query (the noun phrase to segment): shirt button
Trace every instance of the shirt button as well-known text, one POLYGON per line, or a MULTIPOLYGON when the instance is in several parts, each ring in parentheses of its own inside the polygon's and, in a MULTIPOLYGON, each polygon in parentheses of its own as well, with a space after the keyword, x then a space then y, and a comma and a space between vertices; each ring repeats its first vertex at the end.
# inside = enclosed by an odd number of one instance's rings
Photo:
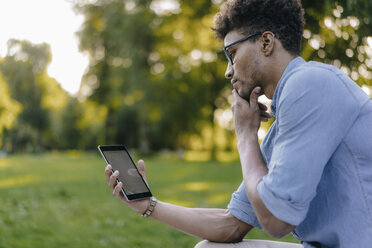
POLYGON ((275 161, 273 164, 272 162, 271 168, 270 166, 269 173, 270 173, 274 170, 277 164, 275 161))

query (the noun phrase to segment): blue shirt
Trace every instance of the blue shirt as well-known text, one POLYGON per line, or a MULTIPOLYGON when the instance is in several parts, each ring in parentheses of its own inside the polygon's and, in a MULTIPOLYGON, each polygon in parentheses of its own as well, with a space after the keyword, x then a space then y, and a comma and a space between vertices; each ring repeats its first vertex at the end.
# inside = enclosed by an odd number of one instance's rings
MULTIPOLYGON (((302 58, 298 57, 290 62, 277 85, 272 102, 272 113, 276 118, 261 145, 261 152, 268 168, 268 173, 257 186, 258 193, 268 210, 279 219, 295 226, 294 236, 303 241, 304 247, 330 247, 335 248, 372 247, 372 102, 369 96, 364 93, 359 86, 336 67, 316 62, 305 62, 302 58)), ((228 207, 231 213, 239 219, 251 225, 261 228, 253 209, 248 200, 243 183, 233 195, 228 207)))

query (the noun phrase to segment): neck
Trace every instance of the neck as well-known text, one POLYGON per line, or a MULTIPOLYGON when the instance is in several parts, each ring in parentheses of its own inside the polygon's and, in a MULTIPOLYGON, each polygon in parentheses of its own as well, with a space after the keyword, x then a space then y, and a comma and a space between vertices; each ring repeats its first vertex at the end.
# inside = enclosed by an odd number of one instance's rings
POLYGON ((264 93, 267 98, 272 99, 277 85, 283 74, 285 70, 288 65, 294 58, 299 57, 290 54, 286 51, 283 49, 274 54, 272 58, 271 58, 267 68, 271 68, 270 69, 269 73, 266 74, 268 78, 267 79, 268 85, 264 88, 264 93))

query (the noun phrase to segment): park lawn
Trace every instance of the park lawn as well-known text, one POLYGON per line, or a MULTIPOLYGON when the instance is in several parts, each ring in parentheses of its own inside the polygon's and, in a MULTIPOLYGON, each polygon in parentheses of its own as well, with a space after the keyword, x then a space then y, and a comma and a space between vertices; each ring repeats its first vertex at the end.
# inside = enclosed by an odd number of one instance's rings
MULTIPOLYGON (((179 232, 151 219, 144 219, 133 212, 118 200, 113 197, 107 185, 104 174, 105 165, 101 157, 97 154, 89 154, 78 152, 68 152, 33 155, 12 155, 5 158, 0 158, 0 248, 69 247, 89 248, 102 247, 126 247, 130 248, 143 247, 159 248, 178 247, 192 247, 200 240, 179 232)), ((154 157, 145 159, 147 167, 147 175, 153 194, 160 200, 191 207, 216 207, 225 208, 230 199, 232 192, 239 186, 241 179, 241 170, 238 162, 189 162, 178 159, 167 159, 154 157)), ((264 232, 255 229, 245 238, 262 239, 270 239, 264 232)), ((282 241, 298 242, 289 234, 282 241)))

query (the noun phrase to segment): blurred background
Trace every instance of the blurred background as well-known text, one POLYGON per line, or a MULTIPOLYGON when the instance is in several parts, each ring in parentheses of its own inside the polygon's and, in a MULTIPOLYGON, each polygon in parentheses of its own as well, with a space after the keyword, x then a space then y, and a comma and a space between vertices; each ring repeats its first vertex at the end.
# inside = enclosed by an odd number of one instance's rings
MULTIPOLYGON (((227 64, 222 51, 222 43, 216 40, 211 29, 214 17, 223 0, 54 0, 5 0, 0 3, 0 247, 102 247, 108 245, 124 245, 128 247, 190 247, 198 241, 155 223, 135 221, 137 217, 112 198, 110 190, 105 185, 103 160, 97 156, 96 147, 100 144, 125 144, 133 153, 136 158, 145 156, 151 165, 149 179, 154 191, 165 200, 187 206, 225 207, 241 180, 231 108, 231 84, 223 77, 227 64)), ((313 1, 301 0, 306 12, 301 56, 306 60, 315 60, 335 65, 347 74, 371 97, 372 86, 372 2, 368 0, 313 1)), ((262 125, 259 134, 260 140, 264 137, 273 120, 262 125)), ((253 237, 269 238, 258 231, 253 237)), ((270 106, 270 100, 261 97, 261 101, 270 106)))

